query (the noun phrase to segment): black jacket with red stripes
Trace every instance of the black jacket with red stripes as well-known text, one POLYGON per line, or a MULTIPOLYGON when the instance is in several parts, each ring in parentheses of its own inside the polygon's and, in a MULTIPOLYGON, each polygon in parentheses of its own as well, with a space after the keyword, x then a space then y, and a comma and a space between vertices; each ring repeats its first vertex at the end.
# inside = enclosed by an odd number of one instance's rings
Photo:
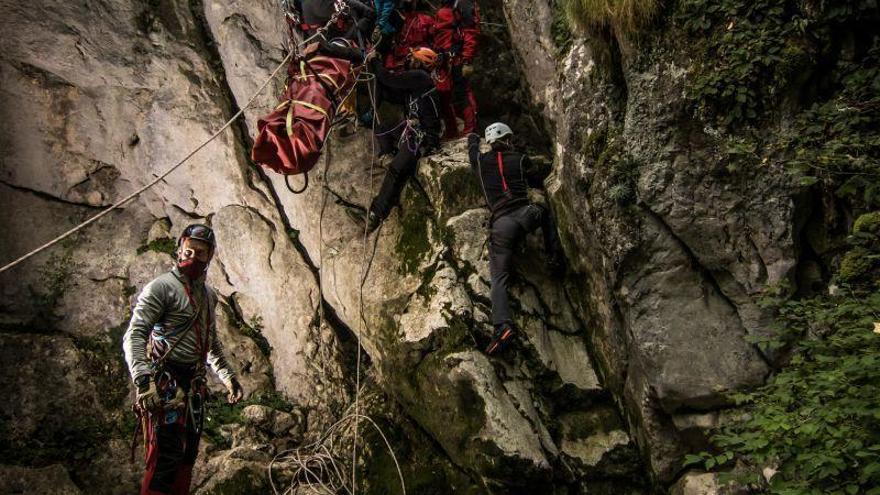
POLYGON ((479 181, 488 205, 492 214, 492 221, 522 206, 529 204, 528 193, 528 187, 543 188, 543 180, 546 174, 536 168, 525 154, 510 150, 480 153, 480 137, 472 133, 468 137, 468 152, 471 168, 479 181))

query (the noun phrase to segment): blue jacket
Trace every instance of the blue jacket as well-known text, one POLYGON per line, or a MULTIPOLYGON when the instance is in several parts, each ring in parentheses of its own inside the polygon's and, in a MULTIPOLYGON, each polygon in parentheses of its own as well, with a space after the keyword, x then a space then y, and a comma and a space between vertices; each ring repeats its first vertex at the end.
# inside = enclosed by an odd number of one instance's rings
POLYGON ((375 5, 377 16, 377 24, 383 35, 389 35, 395 32, 396 28, 390 20, 396 6, 396 0, 375 0, 375 5))

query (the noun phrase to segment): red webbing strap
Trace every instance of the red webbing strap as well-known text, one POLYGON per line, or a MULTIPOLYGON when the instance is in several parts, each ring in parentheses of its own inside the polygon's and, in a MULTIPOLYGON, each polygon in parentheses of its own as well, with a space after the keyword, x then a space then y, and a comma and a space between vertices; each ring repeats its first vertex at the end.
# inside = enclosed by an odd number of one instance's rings
POLYGON ((497 153, 497 165, 501 178, 504 192, 508 192, 508 186, 504 174, 504 170, 503 163, 502 154, 499 150, 497 153))
POLYGON ((183 284, 190 303, 191 305, 197 313, 195 322, 193 323, 196 334, 197 351, 201 358, 199 364, 204 365, 207 355, 210 336, 210 328, 204 330, 205 336, 203 340, 202 335, 202 309, 207 307, 208 301, 208 296, 207 287, 205 287, 205 293, 202 307, 198 307, 195 303, 190 286, 186 283, 183 284))

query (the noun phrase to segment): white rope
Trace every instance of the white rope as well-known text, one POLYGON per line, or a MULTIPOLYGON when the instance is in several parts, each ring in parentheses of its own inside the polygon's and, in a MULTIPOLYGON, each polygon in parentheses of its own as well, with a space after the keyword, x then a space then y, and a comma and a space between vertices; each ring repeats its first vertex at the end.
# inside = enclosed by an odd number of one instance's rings
MULTIPOLYGON (((357 344, 355 391, 354 401, 350 404, 341 418, 327 429, 318 440, 304 446, 284 451, 275 456, 268 466, 270 485, 275 495, 286 495, 303 492, 296 490, 302 488, 308 493, 357 495, 357 472, 358 442, 360 435, 360 421, 366 421, 379 433, 395 465, 400 482, 402 494, 406 495, 406 483, 396 455, 385 433, 371 417, 360 413, 361 403, 361 335, 367 323, 364 317, 363 289, 368 270, 368 225, 364 225, 363 254, 358 298, 360 317, 360 323, 355 329, 357 344), (340 466, 341 451, 337 453, 336 447, 343 434, 343 424, 352 431, 351 476, 344 474, 344 466, 340 466), (290 486, 280 493, 274 479, 273 468, 281 462, 295 468, 290 486)), ((326 204, 330 146, 328 141, 324 167, 324 192, 319 220, 319 293, 323 303, 323 216, 326 204)), ((367 83, 373 117, 374 130, 378 120, 374 89, 369 83, 376 77, 364 69, 358 76, 358 81, 367 83)), ((375 140, 371 139, 371 164, 367 179, 368 198, 373 195, 372 176, 375 161, 375 140)), ((354 92, 355 86, 339 101, 344 101, 354 92)), ((323 309, 318 313, 323 320, 323 309)))
MULTIPOLYGON (((90 218, 57 237, 0 268, 0 273, 4 272, 37 254, 53 246, 126 204, 157 184, 185 163, 193 156, 216 138, 244 113, 293 56, 298 50, 291 50, 269 77, 250 98, 246 104, 237 112, 218 130, 204 142, 190 152, 186 156, 149 183, 90 218)), ((299 48, 308 43, 323 33, 337 18, 345 9, 336 12, 326 24, 312 35, 297 46, 299 48)))

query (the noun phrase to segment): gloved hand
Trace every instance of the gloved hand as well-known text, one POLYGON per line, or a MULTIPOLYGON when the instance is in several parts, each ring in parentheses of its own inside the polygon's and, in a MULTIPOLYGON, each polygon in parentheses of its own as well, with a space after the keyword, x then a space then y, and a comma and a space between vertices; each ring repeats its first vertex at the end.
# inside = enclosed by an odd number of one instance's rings
POLYGON ((161 405, 161 401, 154 381, 148 376, 139 378, 138 383, 138 389, 136 401, 137 405, 145 411, 149 411, 155 409, 161 405))
POLYGON ((233 404, 239 402, 243 397, 244 392, 242 387, 236 378, 232 377, 229 381, 225 383, 225 385, 228 391, 227 399, 228 403, 233 404))
POLYGON ((171 400, 164 405, 164 410, 170 410, 179 409, 183 408, 186 402, 186 395, 182 388, 178 387, 177 388, 175 395, 171 400))
POLYGON ((473 72, 473 68, 472 64, 468 63, 467 63, 462 66, 462 76, 466 78, 470 78, 472 76, 473 72))

